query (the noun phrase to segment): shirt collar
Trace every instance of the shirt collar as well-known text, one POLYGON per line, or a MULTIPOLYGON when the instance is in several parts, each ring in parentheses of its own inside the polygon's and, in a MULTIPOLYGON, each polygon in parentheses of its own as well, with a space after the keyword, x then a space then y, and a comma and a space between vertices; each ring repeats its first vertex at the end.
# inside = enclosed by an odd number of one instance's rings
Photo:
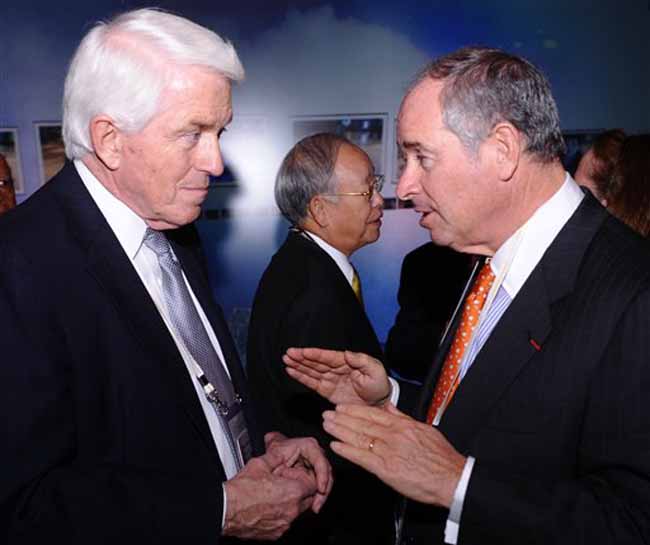
POLYGON ((351 286, 354 272, 353 268, 347 256, 343 253, 322 239, 311 232, 308 232, 308 236, 313 239, 315 243, 329 255, 335 262, 350 284, 351 286))
POLYGON ((124 203, 107 190, 81 160, 76 159, 73 163, 82 181, 102 214, 105 218, 130 260, 134 260, 141 246, 147 226, 143 219, 136 214, 124 203))
POLYGON ((584 197, 584 193, 567 172, 564 182, 560 188, 552 197, 539 207, 527 222, 500 247, 491 260, 491 267, 496 276, 506 266, 511 256, 511 252, 516 252, 504 279, 503 286, 511 299, 515 297, 527 279, 557 235, 578 207, 584 197), (520 230, 522 239, 518 243, 518 238, 520 230))

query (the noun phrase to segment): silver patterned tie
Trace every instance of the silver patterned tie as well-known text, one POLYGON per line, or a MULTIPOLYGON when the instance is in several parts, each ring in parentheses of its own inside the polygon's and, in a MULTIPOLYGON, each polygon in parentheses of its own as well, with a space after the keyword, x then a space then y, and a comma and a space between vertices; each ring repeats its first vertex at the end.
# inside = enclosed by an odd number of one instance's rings
POLYGON ((233 386, 200 318, 183 277, 181 266, 171 250, 168 240, 162 232, 147 228, 144 238, 144 244, 156 254, 162 273, 162 288, 164 300, 172 324, 190 353, 216 391, 209 398, 220 420, 238 469, 251 457, 251 446, 239 397, 235 392, 233 386))

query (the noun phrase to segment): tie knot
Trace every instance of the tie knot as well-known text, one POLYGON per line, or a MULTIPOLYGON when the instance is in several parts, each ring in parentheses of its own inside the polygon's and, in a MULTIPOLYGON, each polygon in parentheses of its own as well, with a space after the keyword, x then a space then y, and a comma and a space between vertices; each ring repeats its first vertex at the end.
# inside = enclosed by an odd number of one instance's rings
POLYGON ((158 258, 169 256, 171 252, 171 248, 167 239, 163 233, 148 227, 146 230, 143 241, 145 245, 155 253, 158 258))
POLYGON ((486 262, 479 271, 471 291, 471 296, 481 298, 483 303, 487 297, 487 295, 490 290, 495 279, 495 275, 492 270, 489 262, 486 262))

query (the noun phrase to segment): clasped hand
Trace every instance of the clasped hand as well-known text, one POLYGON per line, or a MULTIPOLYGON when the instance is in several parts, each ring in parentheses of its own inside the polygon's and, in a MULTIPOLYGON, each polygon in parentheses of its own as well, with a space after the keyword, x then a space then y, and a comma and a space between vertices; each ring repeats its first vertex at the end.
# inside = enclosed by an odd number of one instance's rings
POLYGON ((277 539, 286 532, 295 518, 304 511, 311 508, 316 514, 320 511, 331 490, 333 483, 331 467, 318 443, 312 438, 289 439, 276 431, 265 435, 266 454, 250 460, 236 476, 225 483, 227 502, 226 518, 223 533, 245 539, 277 539))

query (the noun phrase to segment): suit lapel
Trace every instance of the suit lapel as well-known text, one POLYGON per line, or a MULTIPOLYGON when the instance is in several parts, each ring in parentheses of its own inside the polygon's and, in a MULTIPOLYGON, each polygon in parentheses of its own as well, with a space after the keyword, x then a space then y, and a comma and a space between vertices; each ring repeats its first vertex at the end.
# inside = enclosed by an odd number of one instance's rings
POLYGON ((606 216, 606 212, 588 195, 575 213, 558 235, 529 277, 492 332, 454 396, 441 421, 440 429, 458 450, 465 452, 492 409, 525 365, 543 364, 541 356, 545 342, 552 333, 554 320, 553 305, 573 290, 578 272, 586 251, 598 228, 606 216))
POLYGON ((58 194, 58 199, 66 210, 72 231, 76 233, 82 246, 86 249, 88 270, 112 301, 118 318, 127 323, 135 344, 141 346, 143 358, 160 362, 160 374, 150 378, 154 381, 158 380, 164 384, 169 396, 164 402, 177 403, 187 415, 207 448, 216 453, 210 430, 181 356, 163 320, 133 266, 101 213, 80 180, 72 164, 68 164, 61 174, 63 183, 58 194))
POLYGON ((321 262, 322 267, 329 270, 328 276, 334 279, 338 293, 336 297, 356 316, 355 321, 362 327, 366 329, 366 334, 372 339, 380 350, 380 345, 373 327, 367 315, 363 306, 360 302, 347 279, 333 258, 315 242, 312 239, 297 232, 292 231, 289 235, 288 242, 298 248, 297 255, 302 256, 306 250, 315 256, 321 262))

